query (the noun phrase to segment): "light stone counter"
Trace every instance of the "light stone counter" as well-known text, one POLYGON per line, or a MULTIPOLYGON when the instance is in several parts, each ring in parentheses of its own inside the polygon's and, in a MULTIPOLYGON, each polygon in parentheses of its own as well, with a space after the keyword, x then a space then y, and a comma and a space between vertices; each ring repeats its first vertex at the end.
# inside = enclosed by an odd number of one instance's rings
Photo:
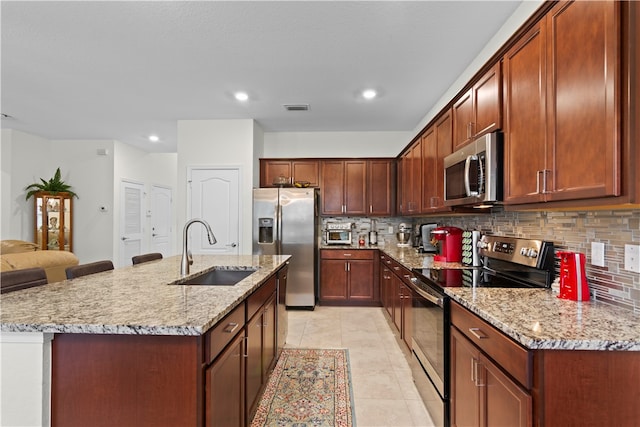
POLYGON ((217 255, 194 255, 190 275, 180 278, 180 256, 175 256, 156 261, 126 267, 2 295, 0 320, 2 332, 88 333, 93 334, 200 335, 207 331, 279 269, 290 256, 217 255), (234 286, 213 286, 193 285, 187 286, 179 284, 198 274, 218 267, 223 268, 257 268, 256 272, 234 286))
MULTIPOLYGON (((581 303, 560 299, 549 290, 532 289, 478 288, 446 288, 445 292, 462 305, 506 334, 522 345, 530 349, 583 350, 615 350, 640 351, 640 314, 596 301, 585 302, 581 303)), ((408 269, 419 268, 469 268, 457 263, 433 262, 433 255, 418 253, 415 248, 389 244, 382 246, 351 246, 339 247, 345 249, 379 249, 408 269)), ((323 248, 336 248, 330 246, 323 248)))
POLYGON ((445 292, 462 305, 524 346, 530 349, 559 350, 615 350, 640 351, 640 314, 595 301, 581 302, 560 299, 550 290, 530 289, 478 288, 446 288, 445 292))

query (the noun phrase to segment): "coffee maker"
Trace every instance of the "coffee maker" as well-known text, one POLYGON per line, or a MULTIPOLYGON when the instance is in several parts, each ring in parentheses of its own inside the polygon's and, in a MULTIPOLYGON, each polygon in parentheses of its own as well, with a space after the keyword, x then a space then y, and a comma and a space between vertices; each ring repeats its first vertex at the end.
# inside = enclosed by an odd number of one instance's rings
POLYGON ((588 301, 590 298, 589 289, 586 276, 585 261, 585 254, 566 251, 560 251, 555 254, 560 258, 560 289, 559 298, 567 299, 575 301, 588 301))
POLYGON ((434 255, 434 261, 453 262, 460 262, 462 259, 462 236, 463 230, 456 227, 444 226, 446 227, 438 227, 431 231, 431 234, 437 242, 438 248, 439 246, 438 255, 434 255))
POLYGON ((431 232, 436 229, 438 225, 434 223, 430 224, 422 224, 419 226, 420 234, 419 250, 423 253, 438 253, 438 248, 432 242, 433 237, 431 232))

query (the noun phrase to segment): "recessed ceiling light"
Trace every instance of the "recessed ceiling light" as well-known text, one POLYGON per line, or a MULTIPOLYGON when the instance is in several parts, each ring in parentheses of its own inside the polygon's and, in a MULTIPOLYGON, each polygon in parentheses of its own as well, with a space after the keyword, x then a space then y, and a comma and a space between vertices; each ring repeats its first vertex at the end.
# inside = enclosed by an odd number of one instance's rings
POLYGON ((249 98, 248 94, 244 92, 236 92, 234 96, 238 101, 242 101, 243 102, 248 100, 249 98))
POLYGON ((151 135, 148 137, 149 141, 153 142, 157 142, 159 141, 159 137, 156 135, 151 135))
POLYGON ((364 98, 369 100, 374 98, 377 96, 377 92, 375 90, 371 89, 367 89, 362 92, 362 95, 364 98))

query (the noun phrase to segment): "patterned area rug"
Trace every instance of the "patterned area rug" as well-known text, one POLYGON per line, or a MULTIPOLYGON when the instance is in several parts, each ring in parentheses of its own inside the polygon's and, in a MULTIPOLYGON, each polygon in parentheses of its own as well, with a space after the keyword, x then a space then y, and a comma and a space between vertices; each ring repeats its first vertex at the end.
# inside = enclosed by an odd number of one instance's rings
POLYGON ((350 375, 349 369, 348 350, 342 349, 293 349, 285 348, 282 353, 270 378, 252 423, 252 427, 275 426, 291 426, 302 427, 331 426, 352 427, 354 423, 350 375))

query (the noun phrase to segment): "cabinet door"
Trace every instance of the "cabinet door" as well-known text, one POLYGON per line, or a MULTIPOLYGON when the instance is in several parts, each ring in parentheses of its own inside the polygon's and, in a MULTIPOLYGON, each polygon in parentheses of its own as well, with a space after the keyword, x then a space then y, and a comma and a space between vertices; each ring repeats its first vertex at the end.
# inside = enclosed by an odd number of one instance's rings
POLYGON ((401 288, 402 284, 401 280, 397 275, 392 273, 391 276, 391 288, 392 290, 391 301, 393 308, 393 320, 396 327, 398 331, 402 332, 402 299, 401 288))
POLYGON ((505 120, 504 137, 504 203, 527 203, 543 201, 541 171, 545 170, 546 146, 546 87, 545 52, 546 42, 545 21, 541 20, 512 48, 507 52, 503 59, 504 65, 505 120))
POLYGON ((398 184, 399 188, 398 192, 399 196, 399 208, 400 214, 407 214, 409 211, 409 206, 412 193, 411 188, 411 152, 407 152, 400 157, 399 162, 399 180, 398 184))
POLYGON ((292 178, 291 162, 287 160, 261 160, 260 183, 260 187, 273 187, 275 178, 286 177, 288 183, 292 183, 291 176, 292 178))
POLYGON ((367 161, 355 160, 353 161, 344 161, 345 178, 344 183, 344 201, 345 209, 344 214, 364 215, 369 212, 369 208, 367 204, 367 161))
POLYGON ((293 182, 298 181, 308 181, 312 187, 319 187, 319 162, 314 160, 292 160, 291 163, 292 178, 293 182))
POLYGON ((267 383, 268 373, 273 366, 276 358, 276 353, 277 349, 276 344, 276 317, 275 294, 274 294, 265 305, 263 312, 263 320, 262 324, 263 328, 263 346, 262 351, 263 373, 263 382, 267 383))
POLYGON ((412 347, 413 325, 413 315, 412 311, 413 307, 413 292, 407 285, 402 284, 401 288, 402 316, 402 327, 401 336, 403 340, 409 349, 413 348, 412 347))
POLYGON ((247 419, 251 418, 257 406, 259 393, 261 388, 263 379, 262 368, 262 358, 263 338, 262 329, 263 315, 262 311, 260 311, 247 323, 246 328, 247 339, 246 342, 246 393, 247 419))
POLYGON ((473 89, 470 89, 457 100, 453 106, 453 142, 454 150, 464 146, 472 140, 472 135, 473 109, 473 89))
POLYGON ((490 70, 486 72, 480 80, 473 86, 473 95, 475 111, 474 121, 471 127, 474 136, 490 132, 500 128, 502 124, 502 84, 501 63, 499 60, 490 70))
POLYGON ((394 212, 394 164, 394 160, 370 160, 368 163, 368 172, 367 189, 369 205, 369 215, 392 216, 394 212))
POLYGON ((347 293, 347 278, 348 270, 347 261, 336 259, 323 259, 320 263, 320 300, 346 300, 348 296, 347 293))
POLYGON ((353 260, 348 262, 348 276, 349 281, 348 290, 348 299, 352 300, 369 301, 373 301, 375 296, 374 293, 374 265, 372 260, 353 260))
POLYGON ((448 155, 452 153, 452 113, 448 110, 436 123, 437 158, 436 170, 435 199, 433 200, 431 205, 433 210, 438 212, 451 210, 451 208, 444 206, 444 158, 448 155))
POLYGON ((244 345, 245 333, 241 331, 227 348, 205 372, 206 381, 205 396, 206 401, 205 408, 207 427, 241 427, 245 425, 244 420, 245 415, 244 406, 244 345))
POLYGON ((408 213, 413 214, 417 214, 421 212, 422 202, 422 140, 417 140, 411 151, 411 157, 410 188, 410 198, 411 202, 408 213))
POLYGON ((321 166, 321 196, 322 213, 326 215, 342 215, 344 212, 344 166, 343 161, 323 160, 321 166))
POLYGON ((478 371, 479 351, 461 334, 453 327, 451 329, 451 366, 450 370, 451 392, 450 406, 451 427, 461 426, 480 426, 480 394, 478 384, 479 379, 478 371))
POLYGON ((484 384, 481 388, 484 393, 482 394, 481 413, 482 426, 502 426, 525 427, 532 425, 532 396, 513 381, 498 367, 489 359, 481 353, 479 357, 479 367, 482 367, 483 382, 484 384))
POLYGON ((547 186, 551 191, 546 200, 562 200, 620 195, 620 153, 621 137, 619 131, 620 111, 620 61, 620 2, 561 2, 553 8, 547 16, 548 48, 547 75, 549 76, 547 106, 549 114, 548 139, 553 142, 553 149, 547 151, 547 186))
POLYGON ((437 150, 436 129, 434 125, 423 133, 422 140, 422 176, 423 182, 422 213, 428 212, 434 207, 438 206, 437 169, 438 160, 437 157, 437 150))

